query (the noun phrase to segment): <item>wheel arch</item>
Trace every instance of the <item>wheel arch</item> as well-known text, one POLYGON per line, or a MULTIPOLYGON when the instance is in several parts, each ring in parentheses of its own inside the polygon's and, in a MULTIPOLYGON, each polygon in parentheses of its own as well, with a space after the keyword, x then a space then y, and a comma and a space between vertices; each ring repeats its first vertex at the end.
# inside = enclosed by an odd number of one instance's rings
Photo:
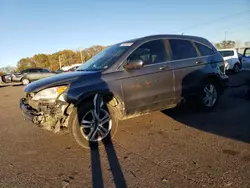
POLYGON ((24 80, 22 79, 26 79, 30 80, 28 76, 26 75, 25 75, 21 77, 20 81, 24 80))
POLYGON ((109 91, 101 90, 97 90, 99 91, 94 91, 87 93, 82 94, 75 103, 74 105, 77 106, 84 102, 84 101, 88 100, 92 100, 96 94, 99 94, 103 96, 105 101, 113 106, 118 106, 116 105, 121 104, 123 103, 120 97, 119 97, 113 93, 109 91))
POLYGON ((71 103, 70 111, 73 109, 71 108, 77 108, 81 105, 84 105, 85 101, 93 101, 95 95, 98 94, 102 95, 104 100, 109 106, 113 108, 117 118, 121 120, 124 115, 124 103, 118 95, 116 95, 113 93, 109 91, 103 90, 97 90, 99 91, 94 91, 87 93, 81 95, 76 101, 71 103))
POLYGON ((216 83, 217 88, 218 87, 220 94, 222 91, 223 86, 222 86, 220 78, 215 74, 210 74, 212 75, 209 75, 203 78, 202 82, 200 83, 201 85, 205 82, 208 81, 212 81, 215 85, 216 83))

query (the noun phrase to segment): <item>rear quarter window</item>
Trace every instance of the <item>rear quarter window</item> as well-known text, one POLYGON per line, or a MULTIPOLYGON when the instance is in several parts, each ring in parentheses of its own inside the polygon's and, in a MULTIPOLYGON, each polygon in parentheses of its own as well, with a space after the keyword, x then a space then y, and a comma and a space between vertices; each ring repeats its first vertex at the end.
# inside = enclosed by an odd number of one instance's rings
POLYGON ((194 43, 198 49, 202 57, 203 56, 207 56, 215 54, 215 52, 209 47, 207 47, 207 46, 200 43, 194 42, 194 43))

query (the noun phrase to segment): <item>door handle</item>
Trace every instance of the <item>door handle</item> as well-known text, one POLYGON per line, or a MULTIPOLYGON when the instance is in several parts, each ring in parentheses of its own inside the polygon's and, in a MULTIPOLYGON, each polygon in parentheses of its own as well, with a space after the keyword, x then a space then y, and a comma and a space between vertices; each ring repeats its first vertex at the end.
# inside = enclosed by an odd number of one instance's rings
POLYGON ((169 69, 169 66, 168 66, 164 65, 166 66, 162 66, 158 69, 163 70, 169 69))
POLYGON ((196 64, 202 64, 204 62, 200 61, 196 61, 196 64))

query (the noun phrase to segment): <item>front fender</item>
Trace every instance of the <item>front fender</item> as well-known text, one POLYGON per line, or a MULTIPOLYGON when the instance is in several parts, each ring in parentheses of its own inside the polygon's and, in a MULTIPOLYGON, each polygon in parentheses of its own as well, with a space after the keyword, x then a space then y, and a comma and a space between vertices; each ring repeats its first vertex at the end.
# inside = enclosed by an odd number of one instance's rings
POLYGON ((75 105, 76 106, 80 105, 80 104, 84 103, 84 101, 88 100, 92 100, 96 94, 100 94, 104 96, 106 101, 108 102, 112 100, 114 97, 117 102, 117 103, 121 103, 122 105, 122 98, 117 95, 107 90, 94 90, 96 91, 91 91, 87 93, 83 93, 79 96, 78 97, 74 97, 67 95, 66 96, 66 101, 75 105))

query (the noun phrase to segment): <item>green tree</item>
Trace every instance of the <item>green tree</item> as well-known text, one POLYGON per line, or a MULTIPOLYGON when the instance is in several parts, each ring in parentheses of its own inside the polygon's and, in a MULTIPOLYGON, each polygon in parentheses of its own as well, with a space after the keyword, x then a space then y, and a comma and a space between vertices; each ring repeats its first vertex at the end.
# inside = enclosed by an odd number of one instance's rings
POLYGON ((17 64, 17 71, 20 71, 27 68, 34 67, 35 66, 31 59, 29 58, 23 58, 19 60, 17 64))
POLYGON ((36 54, 38 55, 34 55, 31 59, 33 63, 34 61, 35 67, 41 67, 50 68, 50 64, 49 60, 48 55, 44 54, 36 54))
POLYGON ((235 41, 229 40, 225 41, 224 39, 224 41, 217 43, 215 43, 215 47, 218 49, 230 48, 234 48, 236 44, 235 41))
POLYGON ((52 54, 35 54, 33 57, 23 58, 18 61, 17 68, 18 71, 28 68, 35 67, 47 68, 55 71, 59 69, 60 68, 59 61, 60 60, 62 66, 69 66, 73 64, 77 64, 85 62, 101 51, 105 48, 104 46, 96 45, 85 49, 80 52, 81 51, 64 50, 56 52, 52 54), (82 58, 81 60, 81 56, 82 54, 82 58))

